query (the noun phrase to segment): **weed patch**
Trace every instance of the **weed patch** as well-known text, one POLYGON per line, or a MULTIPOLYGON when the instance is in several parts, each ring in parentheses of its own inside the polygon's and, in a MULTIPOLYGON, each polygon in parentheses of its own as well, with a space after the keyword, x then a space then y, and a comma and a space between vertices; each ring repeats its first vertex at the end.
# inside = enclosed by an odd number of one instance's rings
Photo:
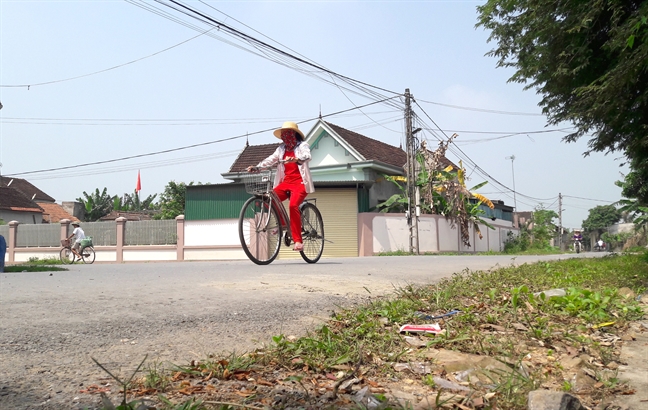
POLYGON ((62 271, 67 271, 68 269, 62 267, 42 265, 13 265, 11 266, 5 266, 4 272, 41 272, 62 271))
POLYGON ((187 395, 203 404, 247 408, 410 408, 423 399, 432 405, 444 403, 445 408, 496 408, 504 410, 525 408, 528 391, 540 388, 575 393, 586 406, 594 407, 605 397, 630 391, 616 377, 620 338, 632 322, 644 314, 635 298, 619 295, 618 288, 627 287, 638 293, 644 292, 648 283, 648 263, 644 254, 632 255, 626 254, 594 259, 575 259, 504 267, 488 271, 463 271, 437 283, 426 286, 408 286, 398 289, 392 296, 374 299, 366 304, 336 312, 327 323, 301 337, 278 335, 254 352, 209 357, 203 361, 165 371, 158 366, 150 367, 131 392, 165 394, 159 398, 169 407, 174 401, 189 407, 187 395), (437 335, 400 335, 399 330, 403 324, 423 324, 431 321, 440 324, 444 331, 437 335), (550 289, 564 289, 564 296, 545 296, 550 289), (433 320, 424 318, 440 316, 454 309, 461 312, 433 320), (405 391, 418 394, 402 400, 405 391), (582 380, 595 389, 583 390, 582 380))

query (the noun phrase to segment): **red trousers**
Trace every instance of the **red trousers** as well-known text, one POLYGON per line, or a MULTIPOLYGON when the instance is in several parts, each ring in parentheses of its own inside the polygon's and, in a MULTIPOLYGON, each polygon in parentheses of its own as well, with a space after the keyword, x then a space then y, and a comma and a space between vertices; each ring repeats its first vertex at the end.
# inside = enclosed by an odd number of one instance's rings
MULTIPOLYGON (((303 183, 296 183, 294 184, 283 182, 273 189, 274 191, 282 202, 288 198, 288 192, 290 192, 289 212, 290 224, 292 238, 295 243, 302 243, 302 239, 301 232, 302 228, 301 219, 301 212, 299 207, 306 197, 307 195, 303 183)), ((286 221, 282 221, 283 224, 286 221)))

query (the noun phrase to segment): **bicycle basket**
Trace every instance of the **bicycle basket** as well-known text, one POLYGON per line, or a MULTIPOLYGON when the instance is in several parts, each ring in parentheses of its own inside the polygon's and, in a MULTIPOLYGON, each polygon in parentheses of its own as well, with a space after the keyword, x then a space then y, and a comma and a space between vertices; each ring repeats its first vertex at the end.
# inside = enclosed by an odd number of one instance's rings
POLYGON ((70 246, 70 242, 69 239, 62 239, 61 242, 61 246, 64 247, 68 247, 70 246))
POLYGON ((88 237, 80 241, 80 244, 82 247, 91 246, 93 245, 92 241, 92 237, 88 237))
POLYGON ((268 170, 257 173, 248 174, 243 176, 242 179, 245 185, 246 192, 250 194, 260 195, 269 192, 272 188, 272 171, 268 170))

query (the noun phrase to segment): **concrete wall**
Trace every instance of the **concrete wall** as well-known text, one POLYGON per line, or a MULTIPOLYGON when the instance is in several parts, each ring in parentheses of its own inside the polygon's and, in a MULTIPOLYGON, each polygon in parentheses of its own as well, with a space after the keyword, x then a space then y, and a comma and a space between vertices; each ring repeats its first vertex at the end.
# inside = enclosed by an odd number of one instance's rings
POLYGON ((22 224, 38 224, 42 223, 42 213, 30 212, 20 212, 4 210, 0 210, 0 219, 4 220, 7 224, 10 221, 16 221, 22 224))
MULTIPOLYGON (((177 236, 177 245, 157 245, 127 246, 123 243, 127 226, 125 218, 117 218, 115 225, 117 240, 117 246, 95 246, 96 261, 114 263, 146 261, 221 260, 229 260, 248 259, 240 246, 238 234, 238 221, 233 219, 198 221, 185 221, 183 215, 176 218, 177 236)), ((502 251, 508 231, 518 232, 509 221, 497 220, 492 223, 496 230, 480 227, 482 236, 481 240, 472 226, 470 230, 472 247, 467 247, 461 243, 459 233, 444 217, 436 215, 424 215, 419 218, 419 252, 469 252, 502 251)), ((409 230, 404 214, 360 213, 357 220, 359 256, 371 256, 382 252, 409 251, 409 230)), ((8 263, 26 262, 33 257, 41 258, 59 258, 60 248, 50 247, 16 247, 16 238, 20 223, 12 220, 9 224, 6 259, 8 263)), ((64 219, 61 223, 61 240, 67 236, 70 221, 64 219)))
MULTIPOLYGON (((464 245, 460 238, 458 227, 452 227, 451 223, 442 216, 436 215, 422 215, 419 219, 419 249, 420 253, 429 252, 476 252, 497 251, 503 250, 508 231, 518 232, 517 228, 512 228, 512 222, 497 219, 491 223, 495 229, 490 229, 484 226, 479 226, 482 236, 481 240, 473 225, 469 228, 471 247, 464 245)), ((384 252, 409 251, 409 228, 404 214, 368 213, 361 213, 359 217, 359 250, 360 256, 368 256, 384 252)))
POLYGON ((611 234, 617 234, 627 232, 634 232, 635 228, 635 227, 634 223, 624 223, 620 224, 616 224, 609 227, 608 228, 608 233, 611 234))

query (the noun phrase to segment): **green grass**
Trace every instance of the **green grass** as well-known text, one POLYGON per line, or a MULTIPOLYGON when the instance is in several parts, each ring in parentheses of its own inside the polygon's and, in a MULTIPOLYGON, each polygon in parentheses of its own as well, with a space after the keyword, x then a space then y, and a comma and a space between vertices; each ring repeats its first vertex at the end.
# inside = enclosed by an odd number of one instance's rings
POLYGON ((4 272, 40 272, 63 271, 67 271, 68 269, 60 267, 53 266, 39 265, 31 265, 25 264, 23 265, 4 266, 4 272))
POLYGON ((58 258, 47 258, 41 259, 37 257, 30 257, 27 263, 26 261, 25 264, 32 265, 58 265, 62 264, 62 261, 58 258))
MULTIPOLYGON (((429 286, 408 286, 398 289, 391 297, 379 298, 353 308, 340 310, 325 324, 298 338, 275 335, 263 349, 244 355, 211 356, 206 360, 176 369, 185 379, 202 380, 213 378, 225 381, 238 374, 276 375, 278 371, 290 372, 285 380, 299 384, 306 397, 315 397, 316 393, 305 380, 312 380, 313 374, 326 375, 345 369, 344 376, 393 381, 412 377, 406 373, 395 371, 394 364, 428 360, 424 354, 430 348, 442 348, 491 357, 516 365, 510 372, 492 373, 491 391, 497 392, 497 409, 508 410, 523 408, 529 391, 547 383, 557 390, 570 390, 572 385, 565 383, 559 361, 549 363, 542 367, 530 368, 527 375, 515 370, 530 352, 543 357, 558 356, 553 345, 569 346, 577 351, 588 351, 591 357, 604 365, 618 359, 616 350, 599 343, 592 337, 591 326, 612 320, 615 324, 605 328, 605 332, 613 333, 627 328, 628 322, 639 318, 644 314, 633 298, 626 299, 616 291, 622 287, 629 287, 637 293, 645 292, 648 285, 648 253, 615 255, 589 259, 573 259, 503 267, 489 271, 465 271, 429 286), (447 333, 426 339, 428 348, 412 349, 398 333, 399 326, 407 323, 418 324, 427 322, 419 317, 419 312, 434 315, 460 308, 461 312, 441 322, 447 333), (567 296, 547 300, 533 293, 555 288, 566 289, 567 296), (483 330, 490 325, 501 326, 509 332, 494 333, 483 330), (513 325, 523 325, 526 330, 515 330, 513 325)), ((619 385, 601 379, 602 386, 591 395, 592 400, 614 394, 619 385)), ((436 392, 435 382, 430 378, 420 377, 415 387, 428 394, 436 392)), ((149 371, 149 386, 167 378, 156 369, 149 371)), ((472 386, 478 394, 484 394, 484 387, 472 386)), ((255 400, 262 398, 262 392, 258 390, 255 400)), ((170 382, 169 390, 175 389, 170 382)))
POLYGON ((61 265, 62 263, 59 258, 47 258, 41 259, 37 257, 31 257, 28 261, 17 265, 5 266, 4 272, 39 272, 62 271, 67 271, 67 268, 58 267, 53 265, 61 265))

